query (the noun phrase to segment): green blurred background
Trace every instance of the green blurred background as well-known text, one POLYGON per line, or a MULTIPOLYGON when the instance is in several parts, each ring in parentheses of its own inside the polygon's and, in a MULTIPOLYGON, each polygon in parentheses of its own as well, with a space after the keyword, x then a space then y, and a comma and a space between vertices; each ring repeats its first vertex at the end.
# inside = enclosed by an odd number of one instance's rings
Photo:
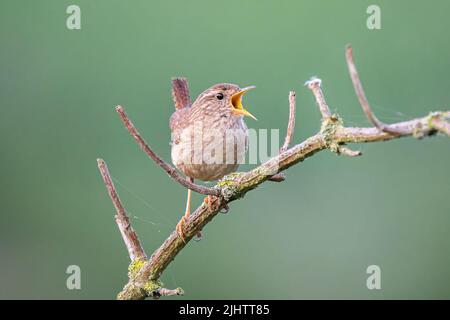
MULTIPOLYGON (((172 181, 140 151, 113 110, 121 103, 151 146, 166 160, 170 160, 168 119, 173 110, 170 92, 170 77, 177 75, 189 77, 192 97, 216 82, 233 82, 242 86, 254 84, 258 88, 246 96, 246 105, 260 120, 247 122, 251 128, 280 128, 283 137, 288 115, 287 92, 296 89, 298 102, 296 142, 318 131, 320 115, 304 83, 311 75, 321 76, 328 103, 350 125, 368 125, 353 92, 344 57, 345 44, 352 42, 357 63, 369 98, 378 116, 387 123, 425 115, 430 111, 450 108, 449 1, 259 1, 112 1, 62 0, 10 1, 0 3, 0 144, 0 298, 112 299, 127 281, 128 257, 114 221, 114 210, 97 170, 96 157, 105 158, 133 222, 148 254, 158 247, 175 226, 184 211, 186 190, 172 181), (81 6, 81 30, 66 29, 66 7, 72 3, 81 6), (66 289, 66 267, 73 264, 81 266, 81 290, 66 289), (382 30, 368 30, 366 9, 372 3, 381 7, 382 30)), ((168 288, 183 286, 188 299, 236 298, 371 298, 450 298, 450 264, 449 139, 440 136, 419 141, 412 139, 356 146, 365 156, 352 160, 325 151, 289 170, 287 182, 276 184, 267 183, 241 201, 234 202, 228 215, 219 215, 204 231, 203 241, 187 245, 161 278, 168 288), (373 264, 381 266, 382 290, 366 289, 366 267, 373 264)), ((200 204, 202 197, 195 195, 193 205, 200 204)))

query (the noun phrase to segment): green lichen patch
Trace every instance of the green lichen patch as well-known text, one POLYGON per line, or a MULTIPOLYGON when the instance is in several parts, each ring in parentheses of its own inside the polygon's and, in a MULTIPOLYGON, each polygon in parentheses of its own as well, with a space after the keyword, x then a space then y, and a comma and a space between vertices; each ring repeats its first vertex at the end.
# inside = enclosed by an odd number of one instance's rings
POLYGON ((145 283, 142 288, 144 289, 148 296, 153 296, 159 289, 163 287, 163 283, 158 279, 154 280, 150 280, 145 283))
POLYGON ((133 261, 132 261, 129 266, 128 269, 128 277, 131 279, 135 279, 136 276, 144 265, 145 263, 145 261, 141 259, 137 259, 133 261))
POLYGON ((227 201, 236 196, 239 192, 238 181, 239 176, 240 177, 241 173, 239 173, 235 172, 225 176, 217 183, 217 186, 221 194, 226 201, 227 201))
POLYGON ((235 173, 231 173, 223 177, 217 184, 219 187, 223 187, 233 185, 235 185, 237 181, 237 178, 242 174, 238 172, 233 172, 235 173))
POLYGON ((323 121, 321 127, 320 132, 322 135, 326 145, 332 152, 334 152, 338 153, 339 151, 339 145, 334 141, 334 137, 337 130, 339 128, 343 126, 343 121, 338 114, 333 114, 328 118, 323 121))

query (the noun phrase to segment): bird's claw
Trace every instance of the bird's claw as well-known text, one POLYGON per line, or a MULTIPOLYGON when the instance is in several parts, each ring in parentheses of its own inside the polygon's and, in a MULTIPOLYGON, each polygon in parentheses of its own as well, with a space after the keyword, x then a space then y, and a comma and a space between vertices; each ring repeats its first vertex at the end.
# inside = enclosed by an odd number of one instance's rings
POLYGON ((186 222, 186 218, 183 216, 176 226, 176 230, 178 235, 182 240, 186 245, 186 241, 184 233, 183 228, 186 222))

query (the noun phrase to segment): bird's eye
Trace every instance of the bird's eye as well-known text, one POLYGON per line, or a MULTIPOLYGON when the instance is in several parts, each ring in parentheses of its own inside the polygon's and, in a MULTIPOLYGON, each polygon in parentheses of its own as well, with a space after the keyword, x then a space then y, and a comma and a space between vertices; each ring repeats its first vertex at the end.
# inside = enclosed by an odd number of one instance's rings
POLYGON ((216 97, 218 100, 221 100, 225 97, 224 96, 222 93, 218 93, 217 92, 216 97))

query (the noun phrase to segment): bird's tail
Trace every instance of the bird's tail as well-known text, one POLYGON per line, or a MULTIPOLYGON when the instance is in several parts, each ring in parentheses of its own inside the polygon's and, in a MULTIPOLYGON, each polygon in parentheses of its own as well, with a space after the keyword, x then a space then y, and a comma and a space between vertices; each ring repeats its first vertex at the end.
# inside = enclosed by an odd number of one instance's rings
POLYGON ((172 78, 172 96, 175 106, 177 110, 185 107, 190 105, 191 103, 189 92, 188 82, 186 78, 179 77, 176 77, 172 78))

